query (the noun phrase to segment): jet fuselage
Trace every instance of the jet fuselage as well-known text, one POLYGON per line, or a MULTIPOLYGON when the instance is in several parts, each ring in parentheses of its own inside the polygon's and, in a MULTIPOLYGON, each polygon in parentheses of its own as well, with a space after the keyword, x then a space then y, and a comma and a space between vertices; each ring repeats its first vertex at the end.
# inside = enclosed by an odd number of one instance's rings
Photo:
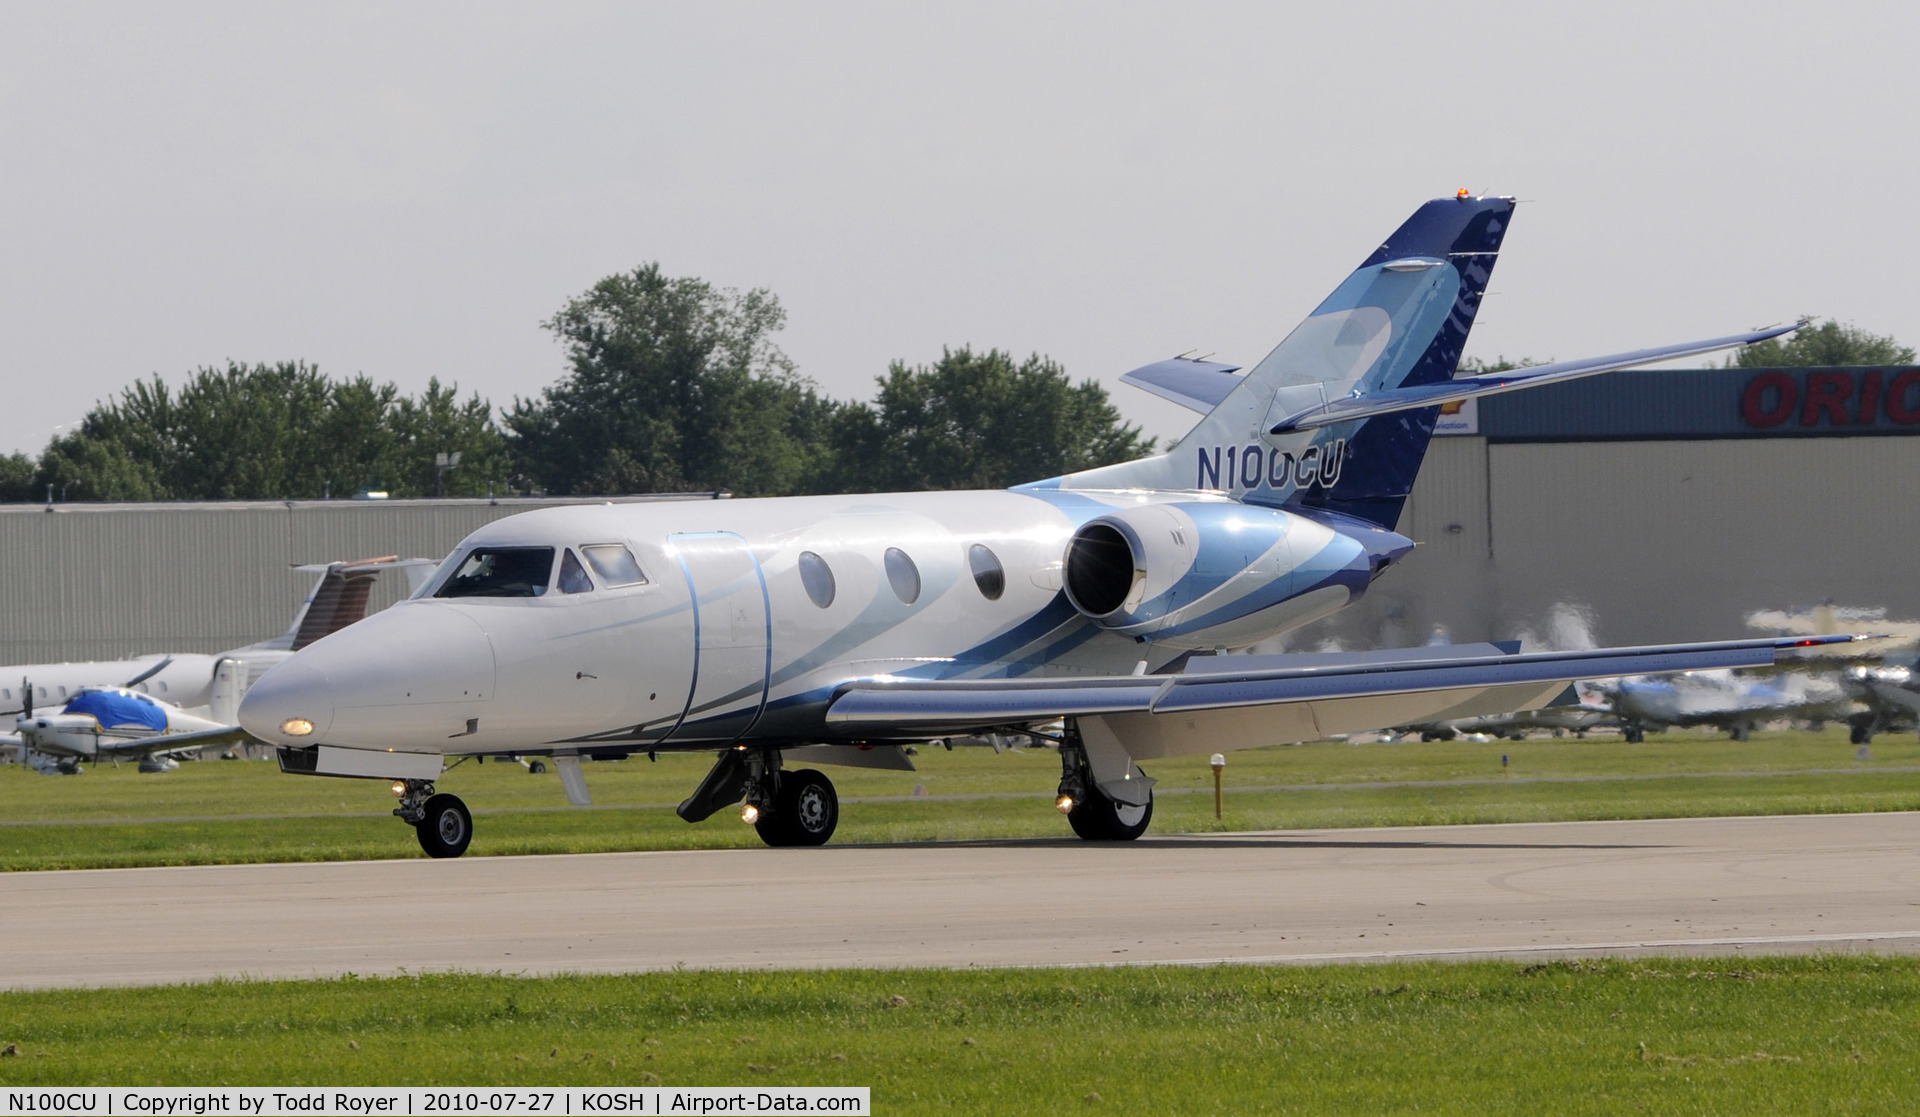
POLYGON ((258 681, 245 699, 241 721, 255 735, 274 744, 471 753, 574 749, 587 754, 715 746, 734 741, 833 740, 821 717, 836 688, 858 677, 977 678, 1120 673, 1158 668, 1185 650, 1249 644, 1325 615, 1347 603, 1410 542, 1378 529, 1351 536, 1298 513, 1244 505, 1218 493, 1095 493, 1045 489, 582 506, 540 510, 503 519, 466 538, 419 595, 312 645, 258 681), (1127 557, 1123 601, 1096 620, 1062 591, 1075 532, 1097 518, 1140 536, 1147 568, 1127 557), (531 563, 538 575, 455 597, 461 567, 479 554, 531 563), (624 547, 645 579, 624 585, 593 558, 624 547))

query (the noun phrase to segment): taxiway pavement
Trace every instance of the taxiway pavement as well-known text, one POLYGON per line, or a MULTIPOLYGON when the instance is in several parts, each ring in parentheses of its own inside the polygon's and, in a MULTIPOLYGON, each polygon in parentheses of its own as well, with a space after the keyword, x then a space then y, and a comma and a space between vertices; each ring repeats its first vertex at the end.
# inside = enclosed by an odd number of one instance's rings
POLYGON ((0 986, 22 988, 457 970, 517 973, 642 971, 675 967, 1004 966, 1582 956, 1723 952, 1920 951, 1920 813, 1309 831, 1153 837, 1122 846, 1063 840, 266 865, 0 873, 0 942, 11 943, 0 986))

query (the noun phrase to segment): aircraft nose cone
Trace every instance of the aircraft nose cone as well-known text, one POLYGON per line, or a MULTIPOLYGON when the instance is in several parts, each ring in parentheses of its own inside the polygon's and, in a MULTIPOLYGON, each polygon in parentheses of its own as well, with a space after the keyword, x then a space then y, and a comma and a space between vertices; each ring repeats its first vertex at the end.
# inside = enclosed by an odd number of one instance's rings
POLYGON ((317 641, 271 669, 249 688, 238 709, 239 723, 251 734, 267 743, 298 746, 322 743, 384 748, 413 742, 403 738, 434 736, 442 721, 478 716, 471 707, 491 699, 494 689, 494 654, 485 629, 460 608, 435 602, 404 603, 317 641), (413 724, 421 710, 445 712, 430 726, 413 724))

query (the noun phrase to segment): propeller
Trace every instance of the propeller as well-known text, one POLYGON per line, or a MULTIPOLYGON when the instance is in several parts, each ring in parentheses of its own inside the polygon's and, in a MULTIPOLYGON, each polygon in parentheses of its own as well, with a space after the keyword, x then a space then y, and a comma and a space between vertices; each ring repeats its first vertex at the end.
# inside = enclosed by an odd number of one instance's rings
POLYGON ((33 692, 30 679, 23 677, 23 715, 30 719, 33 715, 33 692))

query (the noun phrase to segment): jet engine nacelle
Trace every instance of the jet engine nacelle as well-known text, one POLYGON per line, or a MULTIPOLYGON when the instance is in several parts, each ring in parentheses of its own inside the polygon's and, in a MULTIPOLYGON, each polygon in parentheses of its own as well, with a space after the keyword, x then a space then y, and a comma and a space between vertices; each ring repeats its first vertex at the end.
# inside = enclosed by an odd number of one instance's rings
POLYGON ((1324 616, 1350 601, 1371 579, 1367 551, 1355 540, 1314 521, 1281 510, 1227 502, 1150 503, 1101 515, 1082 526, 1068 542, 1063 572, 1064 588, 1072 605, 1103 628, 1176 647, 1206 648, 1249 644, 1324 616))

